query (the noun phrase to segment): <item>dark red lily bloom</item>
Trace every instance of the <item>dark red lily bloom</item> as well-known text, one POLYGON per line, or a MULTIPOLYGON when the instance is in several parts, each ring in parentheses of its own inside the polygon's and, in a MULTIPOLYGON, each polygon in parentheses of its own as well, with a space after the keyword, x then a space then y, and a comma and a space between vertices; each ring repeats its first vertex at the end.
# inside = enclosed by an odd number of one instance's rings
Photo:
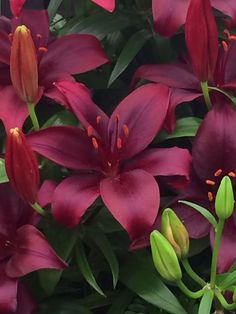
POLYGON ((66 267, 66 263, 58 257, 41 232, 37 230, 34 225, 38 220, 33 209, 19 198, 12 189, 9 184, 0 184, 0 196, 1 200, 0 207, 0 277, 1 281, 0 290, 0 309, 3 313, 14 312, 17 307, 17 295, 19 278, 33 271, 44 268, 51 268, 62 269, 66 267))
MULTIPOLYGON (((37 304, 33 297, 32 296, 29 290, 24 284, 20 282, 18 285, 17 294, 17 308, 15 314, 32 314, 37 308, 37 304)), ((6 314, 6 312, 2 313, 5 314, 6 314)))
POLYGON ((62 181, 55 190, 52 201, 52 213, 59 222, 71 227, 79 223, 86 210, 96 199, 100 195, 112 214, 127 231, 132 240, 137 239, 148 232, 158 213, 160 198, 158 185, 153 176, 163 175, 168 176, 178 175, 188 178, 189 155, 188 150, 177 148, 144 149, 149 145, 164 122, 169 100, 169 90, 166 86, 158 84, 150 84, 140 87, 124 99, 114 111, 110 118, 92 102, 89 92, 81 84, 70 82, 61 82, 56 85, 61 92, 65 102, 74 112, 85 129, 66 126, 48 128, 27 136, 29 143, 35 151, 61 165, 78 171, 74 174, 62 181))
MULTIPOLYGON (((47 10, 22 10, 18 18, 14 18, 10 21, 5 18, 1 18, 0 42, 1 46, 0 53, 0 60, 3 73, 0 79, 0 91, 1 99, 4 104, 0 109, 0 117, 3 121, 6 129, 8 130, 12 127, 17 127, 21 128, 28 114, 28 110, 26 104, 16 95, 13 87, 9 86, 11 82, 9 74, 11 69, 11 76, 14 77, 14 71, 16 71, 16 58, 12 58, 10 63, 11 41, 11 36, 20 25, 25 25, 30 31, 35 46, 38 68, 38 79, 39 91, 38 102, 42 94, 52 98, 57 91, 54 87, 53 83, 62 80, 74 80, 71 75, 88 71, 97 67, 107 62, 108 60, 102 49, 101 44, 95 36, 83 34, 73 34, 64 36, 57 39, 51 36, 49 32, 49 22, 47 10)), ((18 64, 23 63, 19 61, 18 64)))
MULTIPOLYGON (((227 174, 231 179, 235 190, 236 184, 236 142, 235 138, 236 126, 236 109, 228 103, 218 105, 215 105, 211 111, 206 116, 198 131, 192 147, 192 171, 189 185, 178 198, 193 202, 203 206, 214 213, 214 204, 215 196, 221 180, 227 174)), ((234 211, 233 216, 226 221, 220 249, 218 268, 220 272, 227 271, 236 259, 235 237, 236 227, 236 211, 234 211)), ((213 228, 203 216, 190 207, 180 204, 175 207, 177 212, 183 220, 192 238, 200 238, 210 233, 212 241, 214 233, 213 228)))
POLYGON ((93 2, 107 10, 111 12, 113 12, 115 8, 115 0, 92 0, 93 2))
MULTIPOLYGON (((185 24, 188 8, 191 0, 152 0, 152 6, 155 30, 164 36, 171 36, 175 34, 181 26, 185 24)), ((211 0, 212 7, 222 12, 226 15, 230 17, 235 23, 236 19, 236 4, 234 0, 223 0, 225 1, 217 0, 211 0)))

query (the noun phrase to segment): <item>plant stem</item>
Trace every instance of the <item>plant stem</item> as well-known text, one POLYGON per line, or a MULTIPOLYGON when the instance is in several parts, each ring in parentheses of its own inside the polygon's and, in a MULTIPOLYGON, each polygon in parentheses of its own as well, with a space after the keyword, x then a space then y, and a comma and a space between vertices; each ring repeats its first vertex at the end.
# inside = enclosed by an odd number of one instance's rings
POLYGON ((203 94, 204 99, 208 109, 209 110, 211 109, 212 105, 209 93, 208 84, 208 82, 206 81, 204 82, 199 83, 201 84, 201 87, 203 94))
POLYGON ((229 304, 225 299, 223 295, 218 291, 215 291, 215 294, 217 298, 221 304, 225 309, 230 310, 236 309, 236 304, 234 303, 229 304))
POLYGON ((187 258, 182 260, 181 261, 188 275, 195 281, 200 285, 204 287, 207 283, 194 271, 189 263, 188 259, 187 258))
POLYGON ((39 130, 40 128, 39 124, 35 111, 35 104, 31 103, 29 103, 27 104, 29 113, 32 123, 33 126, 35 131, 39 130))
POLYGON ((30 204, 35 210, 36 212, 43 216, 46 216, 47 214, 47 212, 37 203, 33 203, 35 204, 30 204))
POLYGON ((214 287, 216 278, 217 266, 218 256, 220 244, 222 234, 225 220, 221 219, 219 219, 218 226, 217 224, 215 239, 214 243, 212 259, 211 266, 211 277, 210 281, 211 287, 214 287))
POLYGON ((192 291, 188 289, 186 285, 180 280, 177 284, 181 291, 187 296, 193 299, 197 299, 202 297, 204 290, 202 289, 195 292, 192 291))

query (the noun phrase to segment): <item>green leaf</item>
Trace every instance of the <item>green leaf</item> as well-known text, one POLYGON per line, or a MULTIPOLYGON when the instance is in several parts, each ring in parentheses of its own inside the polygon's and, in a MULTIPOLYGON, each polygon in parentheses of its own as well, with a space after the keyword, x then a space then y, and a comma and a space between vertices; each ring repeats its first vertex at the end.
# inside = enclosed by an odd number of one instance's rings
POLYGON ((100 294, 105 297, 106 297, 102 290, 101 289, 98 285, 92 271, 87 259, 82 241, 80 239, 77 243, 76 250, 76 259, 81 272, 88 283, 100 294))
POLYGON ((211 290, 207 290, 204 294, 201 300, 198 312, 198 314, 209 314, 211 313, 211 309, 214 296, 214 292, 211 290))
POLYGON ((210 211, 201 206, 191 202, 182 200, 177 201, 180 203, 182 203, 189 206, 193 208, 203 215, 211 224, 215 229, 217 226, 217 222, 215 218, 210 212, 210 211))
POLYGON ((125 290, 121 292, 119 296, 116 297, 107 313, 108 314, 116 314, 125 313, 125 311, 130 303, 131 303, 134 295, 129 289, 125 289, 125 290))
POLYGON ((0 184, 3 183, 9 182, 8 176, 7 176, 5 168, 5 163, 4 159, 0 158, 0 184))
POLYGON ((77 124, 78 126, 78 122, 76 118, 70 111, 66 110, 61 110, 53 115, 43 124, 42 128, 46 128, 52 126, 70 125, 76 126, 77 124))
POLYGON ((103 12, 99 13, 93 14, 86 18, 73 25, 69 31, 66 32, 69 33, 79 33, 90 34, 94 35, 100 39, 100 40, 104 39, 107 35, 125 28, 130 25, 134 24, 138 21, 137 20, 129 17, 129 16, 115 13, 111 14, 107 12, 103 12))
POLYGON ((122 51, 112 72, 108 83, 108 88, 116 79, 128 66, 134 58, 144 45, 148 39, 152 36, 151 33, 144 29, 142 29, 134 34, 126 43, 122 51))
POLYGON ((171 139, 183 137, 194 137, 202 121, 201 119, 194 117, 184 117, 186 118, 182 118, 176 121, 176 127, 172 133, 169 133, 163 130, 159 135, 157 141, 160 142, 171 139))
MULTIPOLYGON (((52 220, 47 228, 44 228, 44 233, 48 240, 56 251, 59 256, 65 260, 69 260, 68 259, 75 244, 77 237, 77 229, 69 229, 62 226, 53 221, 52 220)), ((39 280, 42 287, 45 293, 49 295, 53 294, 54 290, 60 279, 62 274, 62 271, 51 269, 46 269, 38 271, 39 280)))
POLYGON ((127 260, 123 264, 123 266, 120 270, 120 280, 131 290, 137 294, 146 301, 157 307, 174 314, 186 314, 186 312, 174 295, 161 280, 158 276, 156 271, 150 258, 139 258, 133 254, 130 254, 127 260))
POLYGON ((221 281, 219 285, 222 290, 224 290, 232 285, 234 285, 236 282, 236 271, 232 271, 234 272, 228 274, 225 279, 221 281))
POLYGON ((89 233, 91 240, 95 242, 98 247, 102 252, 110 266, 113 278, 113 286, 115 289, 118 280, 119 270, 119 265, 116 256, 108 239, 104 233, 98 228, 94 226, 90 228, 89 229, 89 233))
POLYGON ((63 0, 50 0, 50 2, 48 8, 48 12, 50 20, 52 20, 56 14, 58 9, 61 4, 63 0))

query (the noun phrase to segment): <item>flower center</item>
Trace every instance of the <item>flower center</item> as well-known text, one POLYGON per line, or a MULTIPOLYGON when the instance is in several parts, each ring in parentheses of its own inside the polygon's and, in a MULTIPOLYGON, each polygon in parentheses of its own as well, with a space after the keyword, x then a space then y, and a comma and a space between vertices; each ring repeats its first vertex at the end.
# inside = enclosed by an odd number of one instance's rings
MULTIPOLYGON (((215 177, 213 179, 211 178, 206 179, 205 182, 207 185, 209 189, 207 193, 208 199, 211 203, 214 200, 218 187, 223 176, 224 176, 223 171, 222 169, 219 169, 215 171, 213 176, 215 177)), ((225 175, 227 175, 233 179, 234 178, 236 178, 236 172, 232 171, 230 171, 225 175)))
POLYGON ((236 41, 236 35, 232 35, 228 29, 224 29, 224 32, 227 37, 227 40, 226 42, 226 40, 222 40, 222 42, 221 43, 224 50, 226 52, 228 51, 229 47, 227 41, 231 40, 236 41))

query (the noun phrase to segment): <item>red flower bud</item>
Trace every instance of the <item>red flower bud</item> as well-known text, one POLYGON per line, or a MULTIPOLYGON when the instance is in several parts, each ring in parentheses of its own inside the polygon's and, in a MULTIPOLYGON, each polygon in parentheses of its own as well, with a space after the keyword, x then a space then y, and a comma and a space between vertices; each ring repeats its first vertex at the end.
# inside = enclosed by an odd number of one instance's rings
POLYGON ((216 64, 218 52, 218 34, 216 22, 213 14, 211 5, 209 0, 191 0, 187 14, 185 28, 185 35, 186 43, 192 62, 193 68, 200 81, 203 82, 207 81, 212 78, 216 64))
POLYGON ((36 200, 39 184, 39 176, 38 163, 36 158, 23 133, 17 128, 12 128, 7 137, 7 141, 5 159, 6 171, 10 182, 20 196, 26 201, 32 204, 36 202, 36 200))
POLYGON ((14 33, 12 41, 10 61, 10 71, 12 83, 18 96, 26 103, 36 103, 38 98, 39 89, 38 82, 38 70, 37 57, 33 40, 31 36, 31 31, 24 25, 22 25, 17 27, 14 33))

